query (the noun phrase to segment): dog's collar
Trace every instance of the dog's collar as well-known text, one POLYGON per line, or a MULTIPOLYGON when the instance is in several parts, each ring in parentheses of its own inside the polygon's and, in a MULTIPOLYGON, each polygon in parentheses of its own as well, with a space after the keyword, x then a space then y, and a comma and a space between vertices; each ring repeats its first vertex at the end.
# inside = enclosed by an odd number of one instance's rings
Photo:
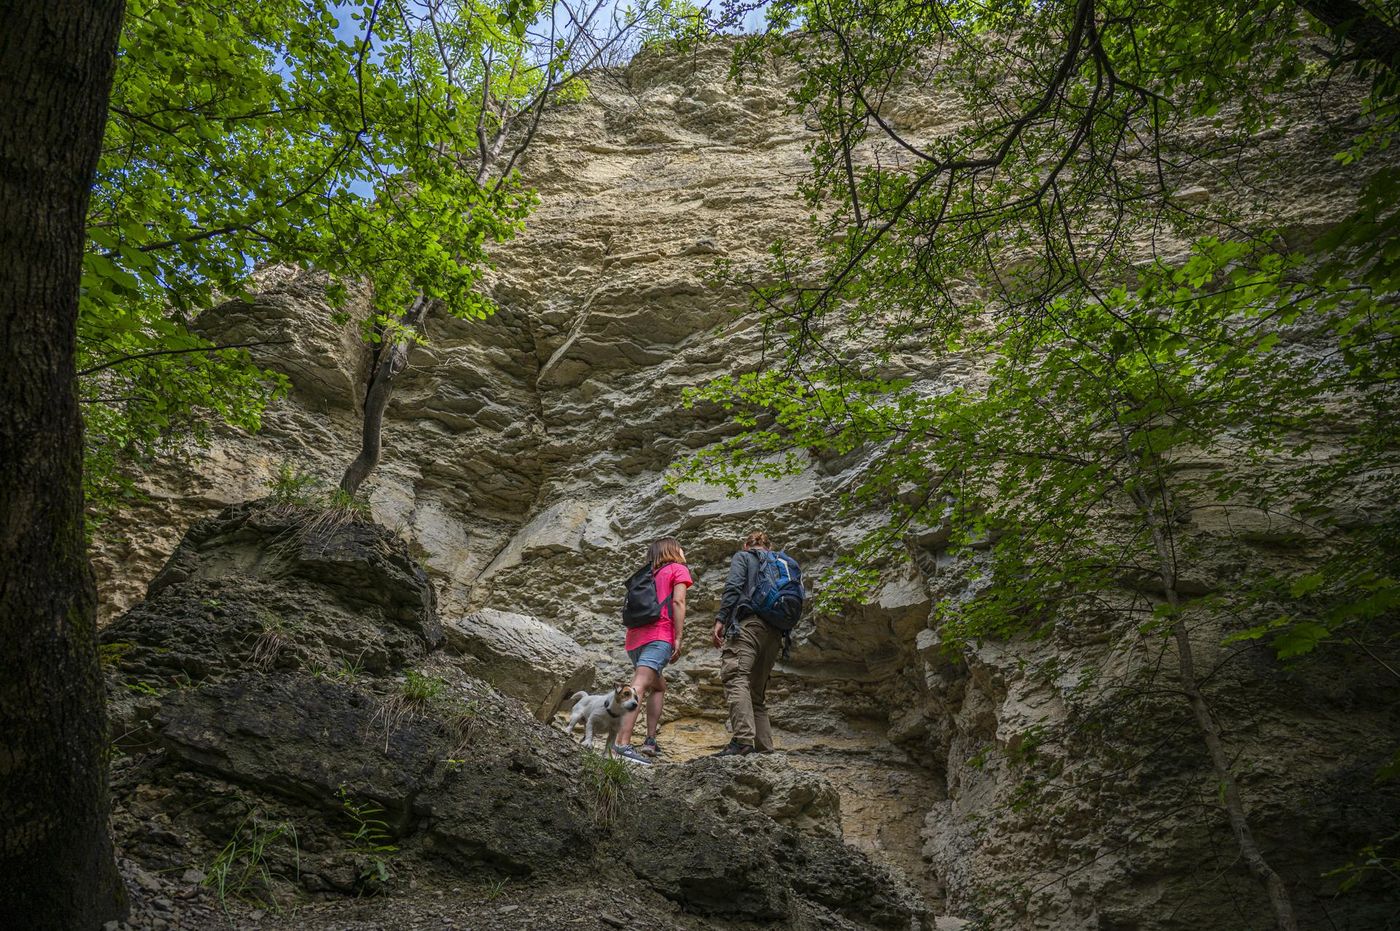
POLYGON ((623 715, 619 712, 615 713, 612 709, 611 703, 607 702, 604 706, 605 710, 609 715, 610 717, 617 718, 623 715))

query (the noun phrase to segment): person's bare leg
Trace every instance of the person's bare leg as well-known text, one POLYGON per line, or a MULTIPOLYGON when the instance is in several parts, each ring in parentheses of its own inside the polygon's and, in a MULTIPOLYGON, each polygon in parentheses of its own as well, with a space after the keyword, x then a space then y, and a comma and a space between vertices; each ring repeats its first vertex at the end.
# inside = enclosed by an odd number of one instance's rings
MULTIPOLYGON (((635 669, 631 684, 633 691, 638 695, 644 695, 653 685, 657 677, 657 673, 649 667, 639 665, 635 669)), ((616 744, 618 747, 630 745, 634 726, 641 709, 640 701, 637 708, 624 714, 616 744)))
POLYGON ((648 695, 646 700, 647 716, 647 737, 654 739, 657 733, 662 712, 665 690, 665 683, 664 676, 657 674, 652 690, 648 695))

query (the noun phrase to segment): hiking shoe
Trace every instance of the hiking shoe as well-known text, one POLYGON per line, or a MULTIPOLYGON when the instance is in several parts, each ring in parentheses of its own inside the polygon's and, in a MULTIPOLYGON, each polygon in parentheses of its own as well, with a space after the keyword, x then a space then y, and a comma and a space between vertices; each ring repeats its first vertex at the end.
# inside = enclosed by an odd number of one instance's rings
POLYGON ((654 757, 660 755, 662 751, 654 737, 648 737, 638 749, 643 754, 650 757, 654 757))
POLYGON ((626 761, 642 765, 651 765, 651 761, 644 756, 636 749, 630 745, 614 745, 614 750, 616 754, 626 761))
POLYGON ((754 748, 750 745, 742 743, 736 740, 731 740, 727 746, 713 756, 720 757, 747 755, 754 752, 754 748))

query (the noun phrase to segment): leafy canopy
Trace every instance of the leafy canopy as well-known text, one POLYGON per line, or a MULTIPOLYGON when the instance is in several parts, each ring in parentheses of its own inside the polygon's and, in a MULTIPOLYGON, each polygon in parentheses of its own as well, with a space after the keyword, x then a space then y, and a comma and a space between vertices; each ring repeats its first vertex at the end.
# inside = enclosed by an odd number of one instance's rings
POLYGON ((1273 538, 1310 538, 1330 554, 1323 565, 1248 579, 1238 592, 1192 605, 1234 621, 1241 637, 1269 637, 1281 656, 1295 656, 1332 637, 1358 642, 1394 631, 1397 452, 1397 172, 1387 155, 1397 114, 1394 70, 1304 15, 1309 4, 1072 2, 910 3, 823 0, 770 4, 770 31, 746 42, 735 63, 740 73, 771 55, 796 65, 794 110, 818 130, 805 192, 815 217, 807 238, 776 244, 768 281, 754 288, 771 362, 763 371, 721 378, 691 396, 726 407, 750 430, 686 462, 674 478, 744 483, 800 468, 804 458, 879 449, 849 494, 851 504, 882 509, 888 521, 845 557, 826 590, 827 601, 866 594, 886 564, 926 536, 948 536, 964 555, 973 597, 940 606, 946 643, 1039 632, 1077 617, 1138 618, 1149 627, 1172 619, 1164 594, 1196 567, 1221 564, 1219 546, 1248 543, 1248 535, 1220 529, 1245 520, 1273 538), (1301 178, 1364 178, 1351 213, 1313 242, 1298 236, 1278 204, 1294 197, 1292 160, 1313 158, 1301 178), (1313 126, 1303 150, 1270 144, 1295 125, 1313 126), (1376 507, 1359 527, 1342 505, 1347 497, 1376 507), (961 376, 973 358, 987 362, 977 376, 961 376))
POLYGON ((255 430, 264 403, 285 385, 281 377, 253 366, 247 347, 218 349, 200 333, 199 314, 217 301, 245 297, 257 267, 279 263, 316 268, 328 276, 331 298, 343 303, 349 283, 367 284, 366 333, 384 332, 415 295, 423 293, 457 316, 485 317, 492 307, 476 290, 490 244, 515 234, 534 200, 509 164, 494 173, 481 147, 510 108, 532 98, 549 77, 531 63, 525 25, 539 13, 539 2, 380 0, 342 5, 322 0, 200 0, 180 4, 128 2, 103 151, 92 199, 80 308, 79 347, 88 435, 88 499, 100 510, 111 505, 131 463, 206 436, 213 420, 255 430))

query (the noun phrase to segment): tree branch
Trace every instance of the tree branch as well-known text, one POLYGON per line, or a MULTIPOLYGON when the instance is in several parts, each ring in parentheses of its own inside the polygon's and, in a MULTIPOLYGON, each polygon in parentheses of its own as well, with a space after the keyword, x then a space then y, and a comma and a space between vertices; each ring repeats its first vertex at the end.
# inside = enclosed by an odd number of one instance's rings
POLYGON ((274 340, 272 341, 259 341, 177 349, 154 350, 122 356, 77 372, 78 377, 84 377, 129 361, 159 356, 221 351, 227 349, 248 348, 266 345, 280 345, 290 343, 292 340, 274 340))

